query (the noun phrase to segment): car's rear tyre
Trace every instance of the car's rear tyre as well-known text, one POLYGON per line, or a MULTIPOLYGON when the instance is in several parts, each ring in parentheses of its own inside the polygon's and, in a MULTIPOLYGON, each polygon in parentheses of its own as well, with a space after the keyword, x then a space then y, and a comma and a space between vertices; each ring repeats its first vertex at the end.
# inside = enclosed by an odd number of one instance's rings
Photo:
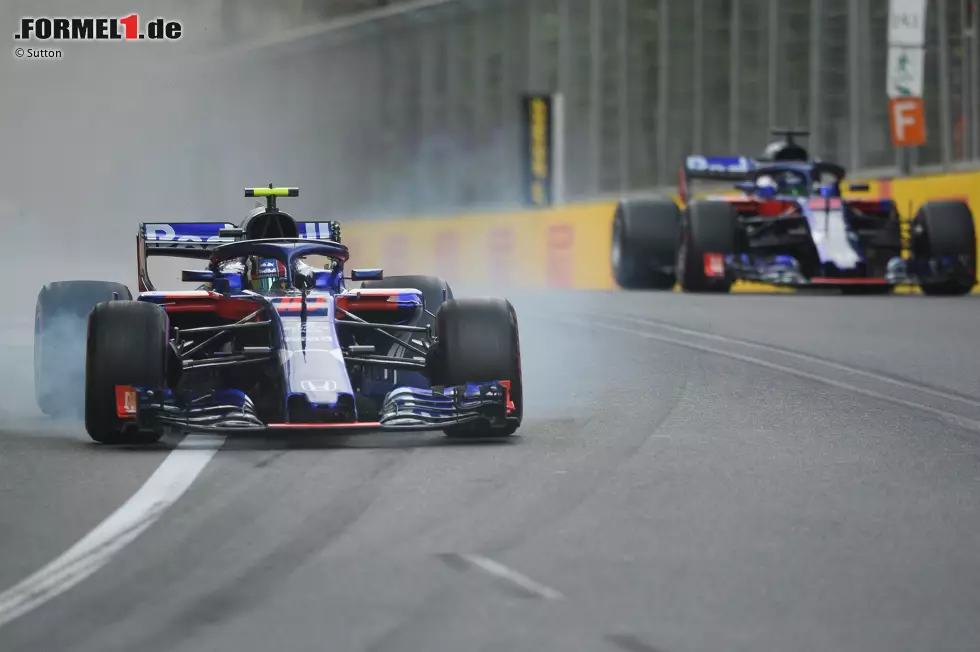
POLYGON ((120 283, 100 281, 79 280, 54 282, 44 285, 38 295, 36 303, 34 333, 34 385, 36 402, 41 411, 48 416, 81 416, 84 409, 85 343, 88 315, 97 303, 112 300, 115 292, 120 300, 131 300, 132 296, 128 288, 120 283))
POLYGON ((674 266, 680 235, 680 210, 674 201, 666 199, 633 200, 618 203, 614 217, 611 251, 611 265, 614 278, 619 286, 625 289, 671 290, 676 282, 674 266))
POLYGON ((169 322, 166 312, 155 304, 136 301, 113 301, 97 304, 89 317, 86 366, 85 401, 85 423, 87 432, 97 442, 108 444, 129 444, 150 443, 159 439, 159 434, 137 430, 133 421, 118 418, 115 389, 119 385, 164 389, 167 385, 167 371, 169 335, 169 322))
POLYGON ((495 381, 511 381, 510 396, 514 409, 506 426, 494 428, 484 423, 466 424, 445 429, 445 433, 452 437, 510 436, 519 428, 523 413, 523 388, 519 332, 516 313, 510 302, 502 299, 466 299, 450 300, 444 303, 436 314, 436 332, 438 343, 430 361, 430 375, 433 386, 456 386, 471 383, 495 381))
POLYGON ((976 235, 973 215, 968 205, 960 201, 936 201, 926 203, 920 207, 911 225, 912 239, 912 256, 918 260, 920 268, 932 260, 951 259, 964 262, 965 268, 954 278, 936 282, 925 281, 920 284, 923 294, 934 296, 961 296, 970 292, 976 282, 976 235))
POLYGON ((733 281, 727 273, 720 277, 707 276, 705 255, 714 254, 725 256, 736 253, 738 229, 738 217, 733 207, 726 202, 695 200, 689 204, 682 219, 681 242, 678 253, 677 274, 681 289, 685 292, 713 292, 726 293, 730 291, 733 281))

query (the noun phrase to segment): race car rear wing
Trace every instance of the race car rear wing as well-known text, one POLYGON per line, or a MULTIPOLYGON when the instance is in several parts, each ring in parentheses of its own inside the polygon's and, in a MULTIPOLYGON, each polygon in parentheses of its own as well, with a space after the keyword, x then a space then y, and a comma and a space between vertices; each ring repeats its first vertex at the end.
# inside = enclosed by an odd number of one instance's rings
POLYGON ((682 199, 686 204, 691 194, 690 182, 699 179, 713 181, 742 181, 750 179, 753 172, 758 166, 758 161, 742 156, 714 156, 692 155, 686 158, 679 174, 678 191, 682 199))
MULTIPOLYGON (((140 223, 137 237, 138 277, 140 291, 150 291, 154 289, 147 272, 147 258, 151 256, 160 256, 208 260, 217 247, 241 239, 242 235, 241 231, 235 224, 224 222, 172 222, 168 223, 140 223)), ((336 222, 298 222, 299 238, 314 240, 337 240, 335 232, 336 222)))
POLYGON ((147 256, 159 255, 175 257, 207 259, 216 247, 236 240, 232 234, 222 235, 222 231, 237 229, 235 224, 222 222, 203 222, 201 223, 141 223, 138 237, 141 241, 141 248, 147 256))

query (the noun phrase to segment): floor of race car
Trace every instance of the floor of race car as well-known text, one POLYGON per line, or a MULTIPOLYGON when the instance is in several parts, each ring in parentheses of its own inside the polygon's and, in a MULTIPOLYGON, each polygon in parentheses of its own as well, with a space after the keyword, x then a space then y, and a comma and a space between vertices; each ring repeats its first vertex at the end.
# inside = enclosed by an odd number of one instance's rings
POLYGON ((692 296, 678 294, 582 292, 516 297, 524 358, 526 417, 520 436, 508 442, 454 442, 436 433, 316 437, 170 438, 150 449, 114 449, 93 445, 77 425, 37 417, 30 392, 30 330, 3 329, 0 425, 0 649, 6 652, 349 650, 424 652, 471 650, 558 651, 828 650, 862 652, 975 648, 980 636, 980 518, 980 401, 977 299, 760 295, 692 296), (81 541, 83 556, 29 581, 26 593, 9 590, 81 541), (123 504, 118 521, 99 526, 123 504))

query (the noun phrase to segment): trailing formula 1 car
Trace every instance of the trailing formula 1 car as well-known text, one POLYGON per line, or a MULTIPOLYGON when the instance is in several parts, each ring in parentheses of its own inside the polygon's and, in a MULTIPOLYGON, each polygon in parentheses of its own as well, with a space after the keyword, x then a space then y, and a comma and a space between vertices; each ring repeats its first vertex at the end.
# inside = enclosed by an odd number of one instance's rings
MULTIPOLYGON (((903 235, 900 215, 893 199, 862 196, 845 198, 842 191, 845 169, 834 163, 810 159, 806 151, 791 139, 806 132, 788 130, 789 142, 771 144, 765 158, 688 156, 681 171, 679 187, 683 208, 669 198, 620 202, 613 221, 612 269, 617 282, 626 289, 671 289, 677 282, 685 292, 728 292, 735 280, 747 280, 779 286, 837 288, 846 293, 889 293, 897 285, 916 284, 928 295, 964 295, 976 285, 976 233, 970 206, 961 201, 931 201, 921 206, 910 223, 907 236, 903 235), (733 181, 739 193, 692 199, 692 180, 733 181)), ((848 187, 855 194, 869 191, 867 184, 853 184, 848 187)))
MULTIPOLYGON (((113 285, 85 282, 96 289, 87 319, 84 365, 84 415, 87 432, 97 442, 130 444, 155 441, 168 431, 248 432, 303 431, 343 433, 383 430, 442 430, 449 436, 510 436, 520 427, 523 411, 521 359, 516 312, 507 300, 454 298, 447 282, 435 277, 384 277, 381 269, 343 271, 350 255, 336 222, 299 222, 276 206, 276 197, 298 196, 298 188, 247 188, 246 196, 268 198, 238 226, 230 223, 141 224, 137 237, 139 294, 134 298, 113 285), (168 256, 207 260, 207 269, 183 271, 182 281, 202 284, 195 290, 157 291, 147 274, 147 257, 168 256), (360 288, 348 288, 346 281, 363 281, 360 288)), ((42 366, 37 373, 41 386, 50 386, 50 368, 42 366)))

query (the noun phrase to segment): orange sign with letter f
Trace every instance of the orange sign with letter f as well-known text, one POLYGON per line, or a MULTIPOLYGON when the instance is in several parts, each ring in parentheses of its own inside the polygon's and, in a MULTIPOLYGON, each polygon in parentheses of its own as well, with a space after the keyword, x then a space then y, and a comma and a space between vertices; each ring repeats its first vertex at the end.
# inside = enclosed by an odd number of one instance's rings
POLYGON ((889 111, 891 127, 891 133, 893 144, 897 147, 920 146, 926 143, 926 132, 923 101, 921 97, 899 97, 889 99, 889 111))

